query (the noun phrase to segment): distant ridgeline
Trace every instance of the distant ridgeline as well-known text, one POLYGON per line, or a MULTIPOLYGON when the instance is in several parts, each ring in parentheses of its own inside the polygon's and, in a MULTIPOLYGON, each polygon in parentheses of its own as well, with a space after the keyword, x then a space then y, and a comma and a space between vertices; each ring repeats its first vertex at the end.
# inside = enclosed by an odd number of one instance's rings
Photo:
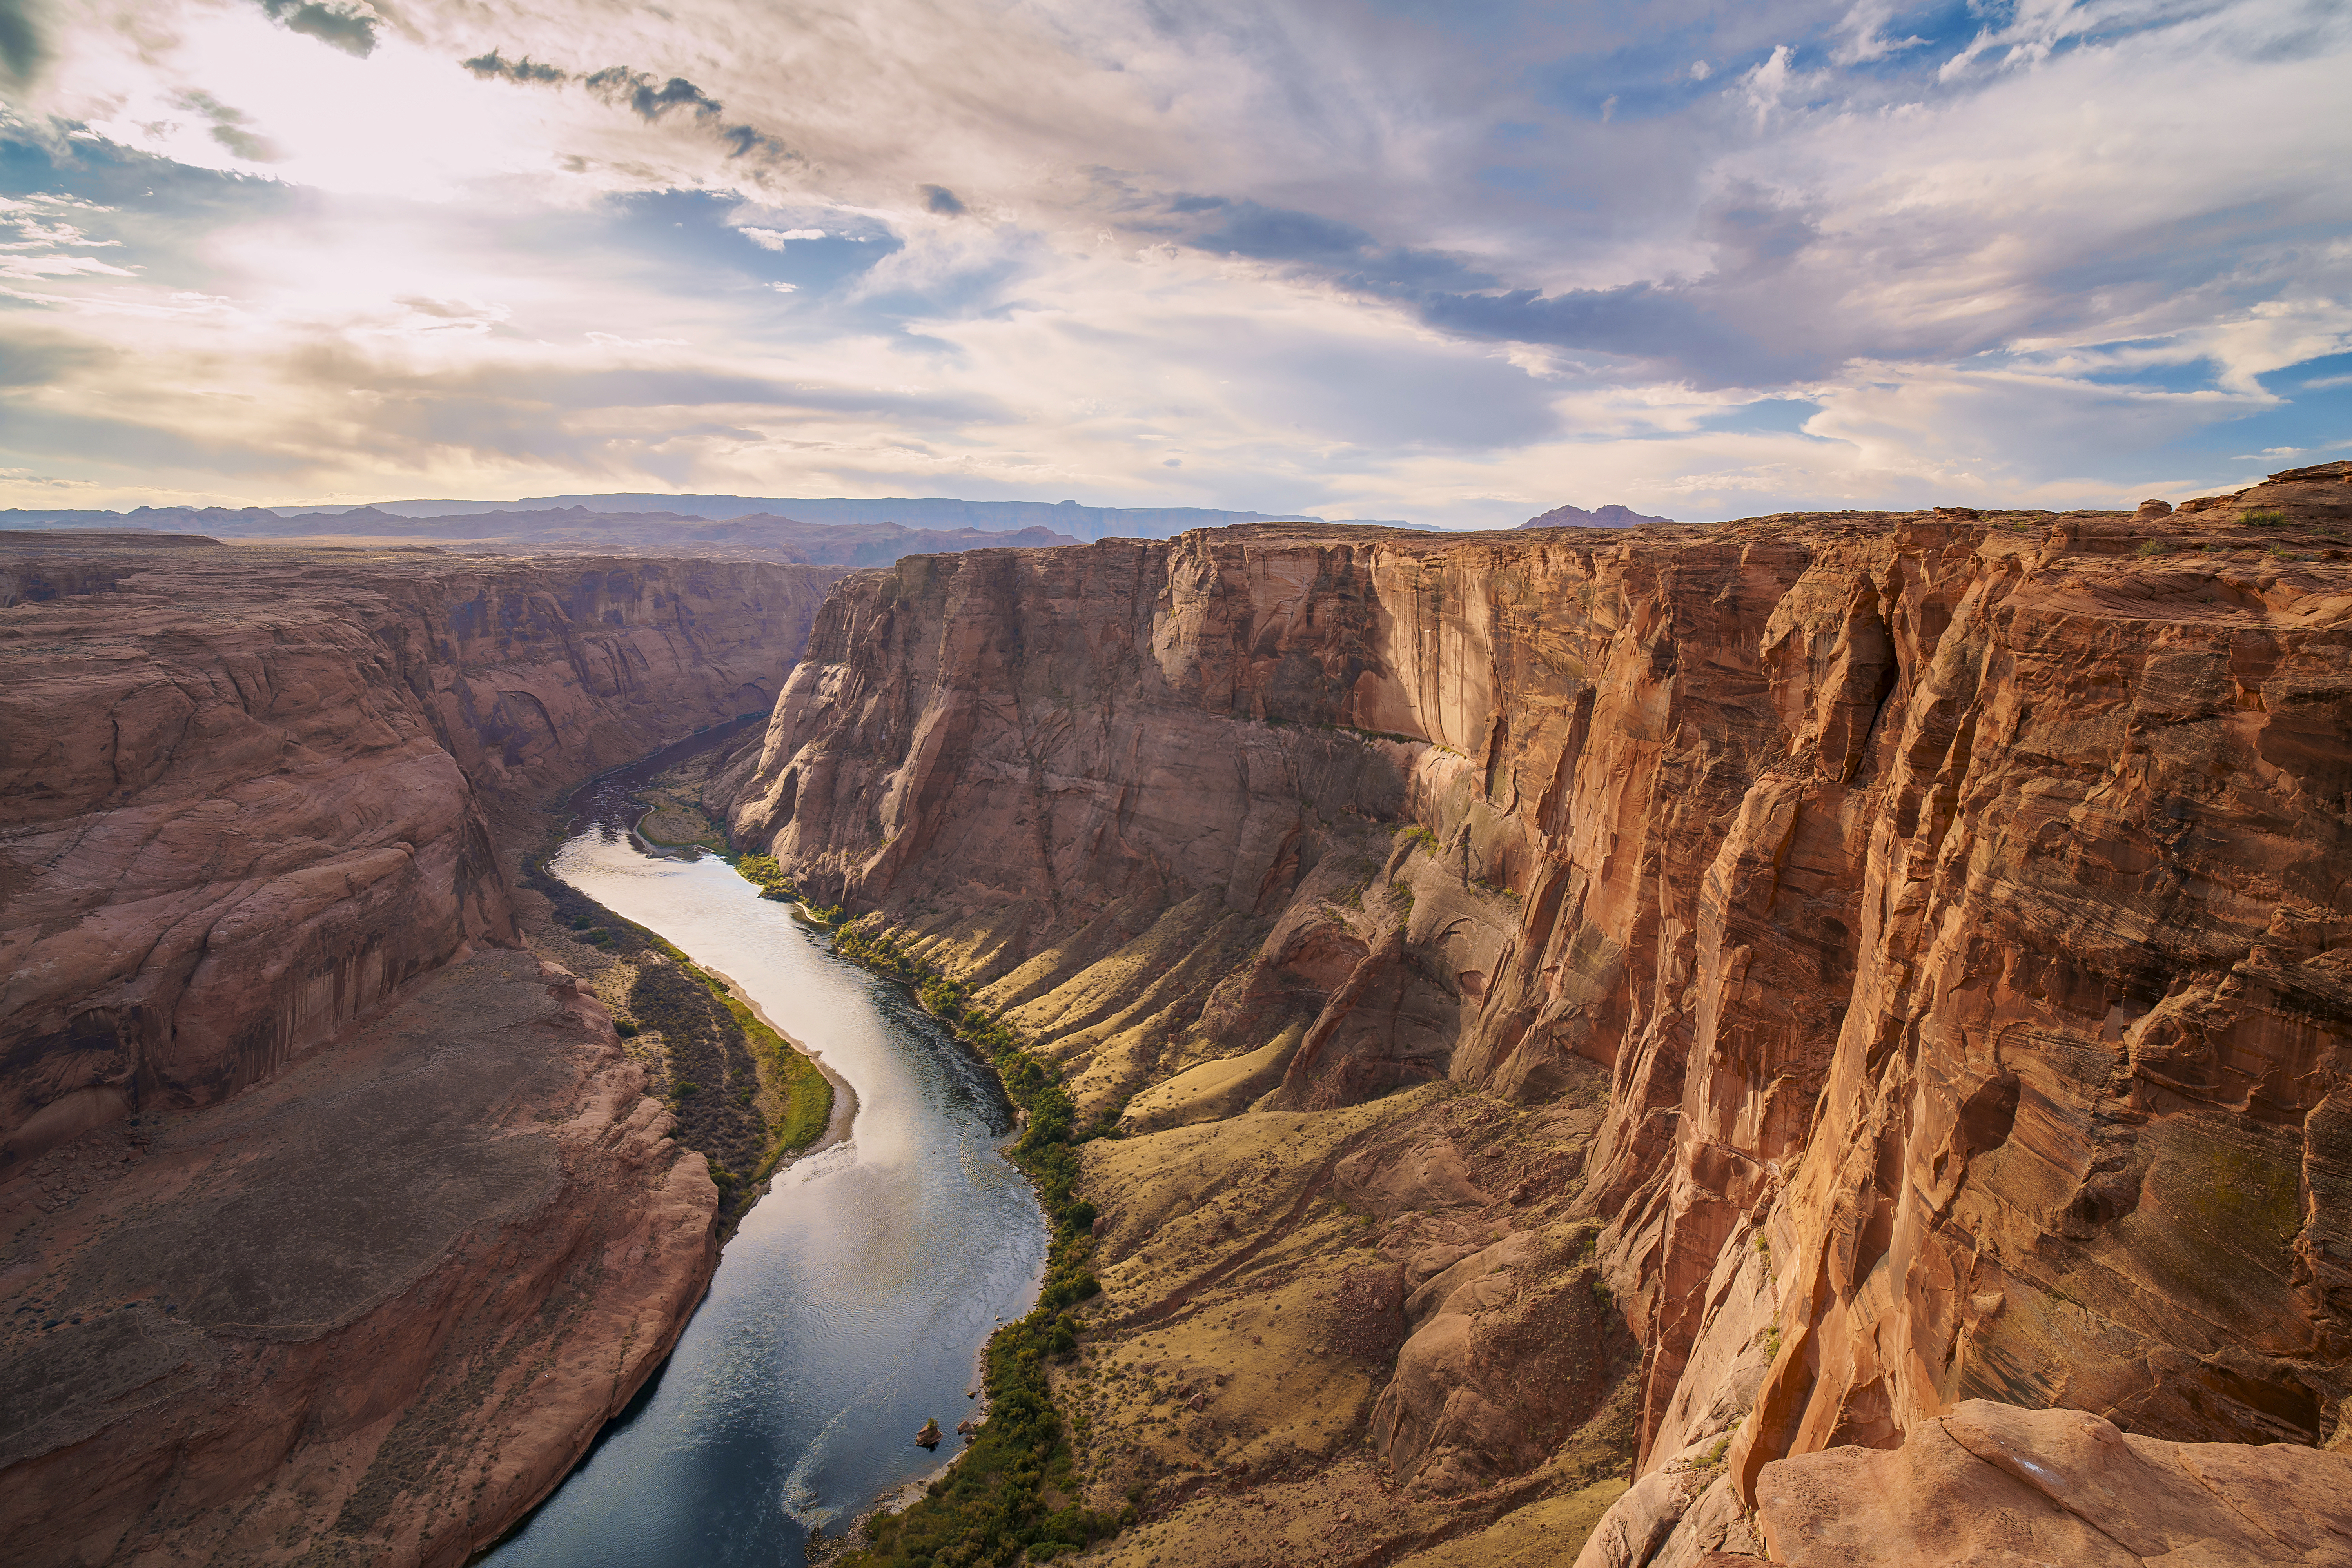
POLYGON ((1641 514, 1621 504, 1610 503, 1591 511, 1570 504, 1558 507, 1519 524, 1520 529, 1567 527, 1624 528, 1651 524, 1668 524, 1675 521, 1668 518, 1641 514))
POLYGON ((736 556, 850 566, 884 565, 904 555, 983 548, 1059 545, 1112 537, 1171 538, 1192 529, 1265 521, 1325 521, 1297 516, 1193 508, 1125 509, 1024 501, 973 501, 945 498, 860 500, 631 494, 530 498, 511 503, 428 500, 306 509, 139 507, 129 511, 23 510, 0 511, 0 529, 121 529, 202 533, 226 538, 314 538, 321 535, 461 543, 467 549, 521 553, 583 550, 736 556))

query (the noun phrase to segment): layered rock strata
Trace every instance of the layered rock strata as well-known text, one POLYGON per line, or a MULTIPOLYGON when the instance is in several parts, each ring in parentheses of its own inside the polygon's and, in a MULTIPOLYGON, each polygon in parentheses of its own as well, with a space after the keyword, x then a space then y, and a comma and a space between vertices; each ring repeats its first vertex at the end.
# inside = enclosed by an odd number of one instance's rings
POLYGON ((702 1158, 685 1159, 600 1003, 520 951, 511 849, 571 784, 772 698, 832 574, 756 563, 580 560, 520 565, 415 554, 195 548, 34 552, 8 553, 0 627, 0 1536, 26 1563, 350 1561, 461 1563, 543 1495, 666 1353, 714 1265, 717 1194, 702 1158))
MULTIPOLYGON (((1600 1421, 1538 1436, 1513 1406, 1507 1316, 1544 1299, 1578 1228, 1639 1359, 1627 1391, 1633 1464, 1661 1541, 1702 1495, 1744 1516, 1768 1462, 1840 1446, 1885 1447, 1969 1399, 2087 1410, 2151 1440, 2315 1445, 2336 1438, 2347 1377, 2344 1197, 2352 1152, 2336 1128, 2352 976, 2352 465, 2332 464, 2169 512, 1787 515, 1714 527, 1457 538, 1276 525, 1074 549, 909 560, 837 588, 754 756, 719 788, 740 840, 904 933, 1064 1062, 1087 1113, 1122 1113, 1132 1139, 1087 1149, 1106 1212, 1102 1356, 1130 1357, 1189 1321, 1205 1367, 1267 1236, 1201 1200, 1244 1172, 1292 1197, 1282 1237, 1334 1204, 1356 1221, 1293 1252, 1287 1278, 1390 1268, 1405 1291, 1484 1257, 1444 1286, 1443 1333, 1416 1313, 1379 1370, 1317 1412, 1370 1447, 1404 1495, 1494 1500, 1600 1421), (1507 1173, 1385 1205, 1366 1194, 1470 1155, 1456 1131, 1410 1131, 1426 1093, 1469 1094, 1507 1124, 1507 1173), (1584 1098, 1595 1113, 1569 1137, 1548 1120, 1584 1098)), ((1244 1457, 1263 1421, 1162 1444, 1131 1398, 1097 1473, 1182 1487, 1244 1457)))
POLYGON ((260 1080, 467 945, 516 940, 492 837, 593 773, 772 700, 830 576, 818 569, 741 563, 578 561, 525 567, 436 558, 237 549, 11 564, 16 576, 71 590, 0 612, 0 1168, 157 1100, 183 1107, 218 1101, 260 1080))

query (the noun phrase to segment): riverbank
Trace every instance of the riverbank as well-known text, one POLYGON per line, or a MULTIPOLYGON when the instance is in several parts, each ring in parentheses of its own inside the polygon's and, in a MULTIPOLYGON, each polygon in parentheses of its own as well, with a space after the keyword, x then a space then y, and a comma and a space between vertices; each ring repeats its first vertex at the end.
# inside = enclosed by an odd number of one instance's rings
POLYGON ((1020 1036, 996 1016, 972 1003, 965 988, 912 957, 886 925, 855 921, 834 932, 833 952, 911 990, 924 1010, 988 1064, 1021 1118, 1022 1132, 1004 1153, 1029 1182, 1053 1225, 1045 1276, 1034 1307, 991 1334, 983 1354, 983 1388, 989 1411, 966 1447, 904 1508, 882 1508, 859 1521, 841 1568, 911 1568, 959 1545, 992 1541, 1035 1560, 1080 1550, 1131 1523, 1133 1509, 1108 1515, 1066 1500, 1079 1491, 1070 1436, 1054 1400, 1047 1363, 1075 1359, 1081 1325, 1076 1310, 1101 1292, 1092 1269, 1096 1211, 1076 1194, 1076 1144, 1115 1132, 1103 1123, 1077 1131, 1075 1108, 1057 1068, 1029 1052, 1020 1036))
POLYGON ((847 1141, 852 1134, 859 1103, 854 1085, 824 1061, 822 1052, 796 1039, 778 1026, 738 981, 716 968, 703 964, 702 972, 719 980, 755 1018, 810 1062, 824 1079, 832 1089, 831 1112, 824 1133, 806 1146, 791 1152, 787 1163, 792 1160, 812 1157, 847 1141))
POLYGON ((940 1463, 910 1445, 925 1418, 955 1426, 995 1318, 1020 1318, 1034 1302, 1048 1242, 1045 1218, 1026 1182, 997 1154, 1015 1119, 993 1076, 970 1053, 947 1042, 907 994, 835 955, 787 902, 767 899, 725 858, 648 855, 629 833, 628 779, 614 778, 619 826, 599 832, 593 818, 542 863, 541 872, 607 914, 580 931, 551 919, 541 929, 598 969, 634 926, 677 955, 755 1031, 790 1044, 828 1089, 831 1112, 815 1138, 778 1163, 769 1181, 736 1188, 742 1212, 708 1295, 646 1401, 613 1427, 544 1510, 495 1555, 499 1568, 697 1568, 706 1564, 801 1564, 809 1529, 828 1542, 881 1493, 936 1479, 940 1463))

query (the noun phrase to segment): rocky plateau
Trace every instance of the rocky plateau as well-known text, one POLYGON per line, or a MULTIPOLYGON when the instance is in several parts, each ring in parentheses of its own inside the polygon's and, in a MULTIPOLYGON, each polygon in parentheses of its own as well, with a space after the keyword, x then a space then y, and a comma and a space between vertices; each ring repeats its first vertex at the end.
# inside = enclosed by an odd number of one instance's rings
POLYGON ((1104 1287, 1055 1384, 1092 1507, 1138 1499, 1143 1521, 1084 1559, 1101 1563, 2352 1563, 2345 1397, 2352 1380, 2352 464, 2333 463, 2173 510, 1790 514, 1725 524, 1450 536, 1280 523, 1057 549, 911 558, 845 577, 828 598, 763 735, 707 788, 737 839, 958 979, 1060 1066, 1097 1137, 1080 1146, 1104 1287))

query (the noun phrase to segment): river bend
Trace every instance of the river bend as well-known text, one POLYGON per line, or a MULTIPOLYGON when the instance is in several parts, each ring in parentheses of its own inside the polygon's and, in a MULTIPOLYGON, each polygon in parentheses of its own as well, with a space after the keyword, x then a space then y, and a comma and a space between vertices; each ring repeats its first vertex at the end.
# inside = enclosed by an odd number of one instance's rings
POLYGON ((911 1442, 927 1417, 951 1430, 971 1409, 979 1352, 994 1325, 1033 1305, 1047 1242, 1045 1218, 1027 1184, 1002 1156, 1013 1114, 989 1068, 922 1012, 904 989, 831 954, 824 942, 714 857, 688 860, 648 855, 617 824, 627 779, 615 780, 549 867, 568 883, 736 981, 773 1025, 813 1051, 856 1091, 857 1109, 849 1138, 781 1171, 725 1248, 712 1285, 666 1367, 528 1522, 485 1558, 497 1568, 709 1568, 801 1563, 810 1524, 838 1533, 880 1493, 925 1475, 954 1449, 952 1436, 935 1459, 911 1442))

